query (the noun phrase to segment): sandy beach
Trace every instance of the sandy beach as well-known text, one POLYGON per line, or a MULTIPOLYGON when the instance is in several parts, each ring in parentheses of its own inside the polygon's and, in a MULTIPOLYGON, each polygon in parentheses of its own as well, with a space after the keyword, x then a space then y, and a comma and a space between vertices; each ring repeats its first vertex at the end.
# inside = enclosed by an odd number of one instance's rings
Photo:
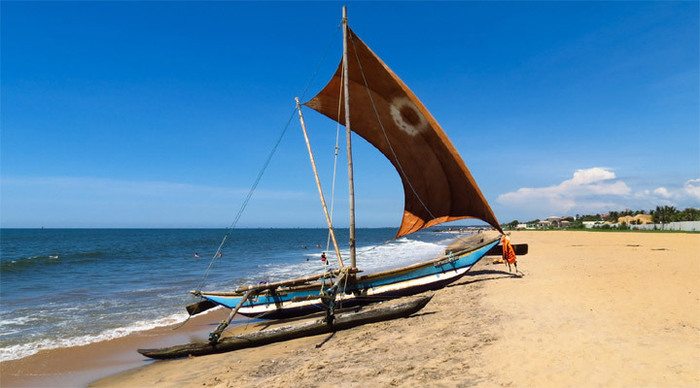
MULTIPOLYGON (((532 385, 565 386, 579 385, 610 386, 699 386, 700 378, 700 264, 697 260, 700 234, 548 231, 544 232, 513 232, 512 241, 530 243, 530 253, 518 259, 524 278, 510 276, 503 264, 492 264, 492 259, 482 260, 469 275, 437 293, 429 305, 414 317, 364 326, 355 329, 223 354, 163 362, 146 362, 133 353, 136 348, 175 340, 148 340, 148 334, 134 335, 112 344, 114 354, 131 354, 130 365, 113 358, 112 363, 131 370, 93 382, 93 386, 271 386, 398 385, 459 386, 532 385)), ((98 355, 106 350, 105 345, 94 353, 87 347, 42 352, 34 356, 2 365, 2 386, 19 386, 50 379, 64 385, 82 385, 86 382, 70 378, 66 365, 101 357, 108 367, 110 360, 98 355), (42 371, 35 361, 52 359, 53 367, 42 371)), ((208 328, 205 322, 199 321, 188 333, 208 328)), ((103 364, 96 374, 110 374, 103 364)), ((236 331, 258 330, 253 324, 236 331)))

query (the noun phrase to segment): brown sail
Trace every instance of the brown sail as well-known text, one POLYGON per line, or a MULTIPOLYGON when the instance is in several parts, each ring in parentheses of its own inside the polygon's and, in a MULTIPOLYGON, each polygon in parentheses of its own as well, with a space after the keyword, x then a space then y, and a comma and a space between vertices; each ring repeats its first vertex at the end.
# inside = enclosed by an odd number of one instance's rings
MULTIPOLYGON (((499 223, 464 162, 438 123, 410 89, 349 29, 348 34, 348 62, 351 129, 383 153, 396 168, 402 180, 405 197, 405 209, 397 237, 412 233, 424 228, 445 222, 468 218, 477 218, 487 222, 500 231, 499 223)), ((338 117, 342 95, 340 86, 342 70, 342 64, 324 89, 305 105, 343 124, 345 115, 342 108, 338 117)))

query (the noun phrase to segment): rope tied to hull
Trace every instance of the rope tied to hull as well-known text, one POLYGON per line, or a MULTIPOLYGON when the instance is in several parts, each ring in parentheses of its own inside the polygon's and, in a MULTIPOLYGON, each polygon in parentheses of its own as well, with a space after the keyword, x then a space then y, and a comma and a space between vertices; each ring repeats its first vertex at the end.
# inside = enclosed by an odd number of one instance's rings
POLYGON ((350 268, 346 267, 341 270, 332 286, 326 289, 323 282, 319 294, 322 305, 324 305, 326 314, 325 321, 328 325, 332 325, 335 317, 334 314, 336 306, 336 302, 338 291, 342 282, 344 281, 343 293, 347 284, 347 280, 349 276, 350 268))

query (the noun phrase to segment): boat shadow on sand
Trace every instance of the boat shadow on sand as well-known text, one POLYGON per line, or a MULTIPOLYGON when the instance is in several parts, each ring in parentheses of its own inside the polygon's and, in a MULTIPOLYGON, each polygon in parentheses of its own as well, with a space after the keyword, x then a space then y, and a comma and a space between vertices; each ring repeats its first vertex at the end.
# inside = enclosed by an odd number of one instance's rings
POLYGON ((462 286, 481 282, 485 281, 502 279, 507 278, 522 278, 524 275, 521 273, 516 273, 499 270, 484 269, 484 270, 471 271, 465 274, 465 276, 459 281, 448 285, 447 287, 451 287, 462 286), (480 277, 483 275, 494 275, 492 276, 488 276, 480 277), (478 276, 478 278, 472 278, 478 276))
MULTIPOLYGON (((521 278, 525 275, 519 273, 508 272, 501 270, 485 269, 483 270, 478 270, 466 273, 462 281, 447 285, 447 287, 453 287, 466 285, 485 281, 509 278, 521 278), (484 275, 488 276, 480 277, 484 275), (479 277, 477 278, 471 278, 473 277, 479 277)), ((322 347, 328 342, 333 339, 336 333, 335 331, 330 333, 318 343, 314 347, 318 349, 322 347)), ((420 316, 432 315, 438 313, 438 311, 433 310, 429 311, 419 311, 405 318, 412 318, 420 316)))
MULTIPOLYGON (((297 323, 319 318, 325 316, 325 311, 319 311, 321 312, 310 314, 305 316, 271 321, 260 321, 248 324, 249 326, 246 330, 253 331, 263 331, 267 329, 277 327, 283 324, 297 323)), ((355 306, 353 307, 339 308, 335 311, 339 313, 355 311, 356 312, 362 310, 362 306, 355 306)), ((420 311, 408 316, 413 317, 434 314, 434 311, 422 312, 424 311, 420 311)))

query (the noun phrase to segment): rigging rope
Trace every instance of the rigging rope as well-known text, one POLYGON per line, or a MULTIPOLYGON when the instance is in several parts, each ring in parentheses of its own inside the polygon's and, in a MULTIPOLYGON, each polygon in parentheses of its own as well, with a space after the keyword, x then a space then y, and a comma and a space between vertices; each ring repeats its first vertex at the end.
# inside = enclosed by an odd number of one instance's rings
MULTIPOLYGON (((333 218, 335 197, 335 193, 337 170, 337 164, 339 152, 339 145, 340 123, 336 120, 336 135, 334 151, 333 176, 332 180, 331 197, 330 215, 331 223, 332 224, 333 218)), ((344 75, 344 68, 341 72, 341 78, 339 96, 340 96, 342 92, 343 82, 345 74, 344 75)), ((330 247, 331 231, 329 230, 327 238, 326 251, 329 251, 330 247)), ((341 100, 339 97, 338 102, 338 110, 337 117, 340 117, 341 105, 341 100)))
POLYGON ((354 41, 350 35, 348 39, 352 42, 354 50, 353 50, 358 63, 363 80, 374 112, 385 139, 395 160, 400 173, 405 179, 409 186, 409 187, 420 203, 433 219, 437 218, 430 210, 423 201, 408 178, 398 157, 389 139, 381 120, 377 109, 363 69, 362 64, 357 53, 357 49, 354 41))
MULTIPOLYGON (((239 220, 247 206, 265 171, 269 165, 285 134, 296 112, 296 107, 294 107, 286 124, 281 132, 269 154, 244 200, 235 216, 233 221, 227 229, 223 238, 196 288, 197 291, 203 286, 211 270, 216 259, 222 257, 222 249, 239 220)), ((329 50, 334 40, 334 34, 332 34, 317 65, 315 70, 306 85, 301 94, 301 100, 304 100, 307 92, 315 79, 321 67, 328 55, 329 50)), ((336 33, 340 30, 341 24, 336 25, 336 33)))
POLYGON ((277 139, 272 149, 268 155, 254 182, 248 192, 241 206, 235 216, 233 221, 228 228, 222 240, 212 258, 201 280, 196 289, 199 290, 204 283, 216 259, 222 256, 221 251, 231 232, 235 228, 250 200, 259 183, 260 182, 265 171, 269 165, 285 134, 294 116, 296 109, 294 107, 286 124, 277 139))

